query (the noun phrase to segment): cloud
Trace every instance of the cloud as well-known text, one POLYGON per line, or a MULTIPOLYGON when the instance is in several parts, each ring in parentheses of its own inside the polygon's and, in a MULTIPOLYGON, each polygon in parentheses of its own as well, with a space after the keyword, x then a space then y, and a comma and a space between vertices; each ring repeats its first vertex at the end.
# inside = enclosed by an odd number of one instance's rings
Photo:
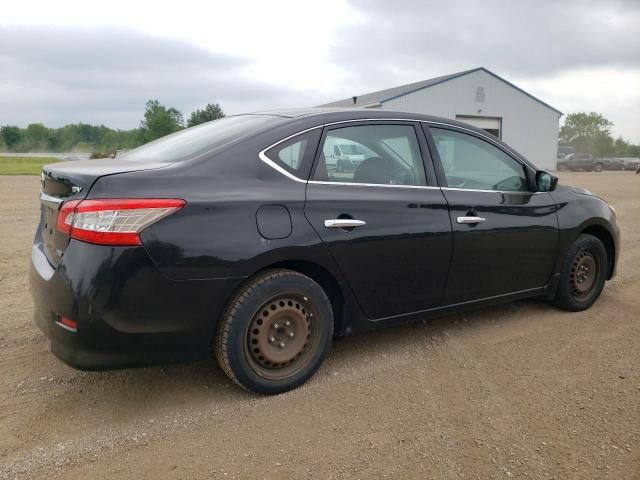
POLYGON ((188 0, 181 12, 146 2, 133 4, 126 17, 116 13, 125 8, 125 0, 116 0, 116 7, 106 13, 72 7, 68 1, 31 11, 20 1, 5 10, 0 21, 0 125, 39 122, 54 126, 80 121, 125 128, 138 126, 147 99, 154 98, 187 114, 209 102, 219 102, 227 113, 316 105, 377 90, 480 66, 486 67, 565 112, 599 109, 616 123, 615 131, 638 142, 640 115, 640 54, 640 2, 636 0, 574 0, 529 2, 506 0, 428 2, 423 0, 334 0, 308 6, 296 1, 252 4, 243 1, 216 5, 188 0))
POLYGON ((330 52, 330 60, 346 77, 339 91, 330 101, 478 67, 484 66, 565 112, 597 110, 604 113, 615 123, 614 132, 636 142, 640 141, 640 96, 640 2, 636 0, 609 0, 521 1, 503 0, 428 2, 421 0, 350 0, 350 5, 358 15, 359 22, 337 30, 330 52))
POLYGON ((313 103, 311 95, 291 88, 253 80, 248 71, 251 65, 250 59, 214 53, 184 41, 146 35, 126 29, 104 27, 96 28, 0 27, 0 124, 24 124, 40 122, 53 126, 74 122, 102 123, 119 128, 136 127, 142 116, 145 100, 156 97, 161 103, 178 108, 188 115, 191 110, 211 102, 218 102, 230 113, 274 107, 284 103, 313 103))
POLYGON ((504 75, 541 76, 580 67, 640 67, 640 4, 637 0, 619 1, 570 0, 561 2, 517 2, 505 0, 426 2, 422 0, 352 0, 351 5, 365 17, 357 26, 339 31, 332 52, 333 61, 352 72, 353 79, 364 84, 393 85, 396 77, 411 77, 416 80, 483 65, 504 75))

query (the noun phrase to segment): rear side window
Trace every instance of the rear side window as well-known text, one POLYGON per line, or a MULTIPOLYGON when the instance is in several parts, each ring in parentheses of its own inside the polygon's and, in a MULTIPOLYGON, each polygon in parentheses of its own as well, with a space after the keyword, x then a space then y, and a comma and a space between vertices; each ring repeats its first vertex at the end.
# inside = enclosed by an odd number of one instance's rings
POLYGON ((426 177, 417 138, 414 127, 410 125, 360 125, 329 130, 324 139, 320 155, 313 179, 317 181, 326 181, 338 183, 355 183, 379 185, 426 185, 426 177))
POLYGON ((276 145, 264 153, 268 158, 292 174, 299 178, 307 180, 321 132, 320 128, 298 135, 276 145))
POLYGON ((264 115, 240 115, 238 116, 227 117, 174 133, 144 145, 124 154, 122 159, 127 160, 154 160, 170 162, 184 160, 195 155, 209 151, 232 141, 254 133, 277 121, 279 117, 264 115))
POLYGON ((293 170, 298 170, 301 166, 304 153, 308 145, 308 139, 304 138, 287 145, 287 146, 280 148, 277 153, 278 159, 280 161, 289 167, 293 170))

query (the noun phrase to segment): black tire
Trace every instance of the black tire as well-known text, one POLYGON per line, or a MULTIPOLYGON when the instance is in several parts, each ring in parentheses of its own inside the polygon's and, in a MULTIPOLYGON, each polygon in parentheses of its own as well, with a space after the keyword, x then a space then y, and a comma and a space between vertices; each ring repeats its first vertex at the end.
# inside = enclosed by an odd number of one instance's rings
POLYGON ((608 267, 607 252, 602 242, 594 236, 584 234, 579 236, 569 249, 566 255, 557 291, 553 303, 560 308, 570 311, 579 311, 587 309, 592 306, 599 297, 603 289, 607 277, 608 267))
POLYGON ((219 323, 215 343, 215 353, 219 364, 230 379, 247 390, 262 394, 277 394, 296 388, 305 382, 317 371, 330 349, 333 331, 333 313, 331 303, 323 289, 312 279, 295 271, 279 269, 267 271, 250 280, 232 299, 219 323))
POLYGON ((602 172, 603 170, 603 165, 600 163, 598 163, 594 165, 593 170, 595 172, 602 172))

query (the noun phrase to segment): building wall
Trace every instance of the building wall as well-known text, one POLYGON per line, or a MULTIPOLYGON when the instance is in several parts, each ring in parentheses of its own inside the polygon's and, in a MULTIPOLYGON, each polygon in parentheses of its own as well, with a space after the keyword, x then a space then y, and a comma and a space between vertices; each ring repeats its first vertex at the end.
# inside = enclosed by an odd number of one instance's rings
POLYGON ((382 109, 435 115, 453 119, 458 115, 502 117, 502 140, 511 146, 541 169, 555 170, 556 166, 559 120, 560 114, 552 110, 502 81, 483 71, 478 71, 383 103, 382 109), (484 102, 476 100, 477 87, 484 87, 484 102))

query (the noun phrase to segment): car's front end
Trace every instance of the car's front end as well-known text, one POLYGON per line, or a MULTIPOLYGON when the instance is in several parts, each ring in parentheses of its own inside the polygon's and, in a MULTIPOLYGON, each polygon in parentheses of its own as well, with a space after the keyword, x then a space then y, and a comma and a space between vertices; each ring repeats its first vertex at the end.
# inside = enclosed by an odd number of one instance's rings
POLYGON ((602 198, 595 195, 590 191, 582 187, 566 185, 559 185, 552 194, 557 204, 563 206, 558 211, 558 218, 562 233, 561 238, 561 250, 574 241, 580 233, 588 233, 597 237, 603 244, 607 251, 608 270, 605 278, 610 279, 616 274, 617 263, 620 255, 620 248, 621 238, 620 229, 617 223, 617 213, 615 207, 602 198))

